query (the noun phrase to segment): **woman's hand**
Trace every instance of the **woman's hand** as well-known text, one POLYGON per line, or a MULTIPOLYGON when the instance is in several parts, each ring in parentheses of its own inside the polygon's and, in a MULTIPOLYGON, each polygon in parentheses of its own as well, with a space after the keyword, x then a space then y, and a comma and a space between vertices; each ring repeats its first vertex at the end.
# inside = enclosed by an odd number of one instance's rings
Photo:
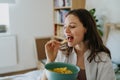
POLYGON ((47 42, 45 46, 45 50, 47 59, 47 62, 53 62, 55 59, 57 55, 60 44, 61 43, 55 40, 51 40, 47 42))

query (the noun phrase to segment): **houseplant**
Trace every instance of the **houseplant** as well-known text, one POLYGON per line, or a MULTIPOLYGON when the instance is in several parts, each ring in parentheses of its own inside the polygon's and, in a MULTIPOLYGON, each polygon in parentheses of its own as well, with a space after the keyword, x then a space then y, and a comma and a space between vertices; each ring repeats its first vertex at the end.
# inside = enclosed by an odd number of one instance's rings
POLYGON ((103 32, 102 27, 98 22, 99 20, 97 18, 95 14, 96 10, 97 9, 93 8, 89 10, 90 14, 92 15, 95 20, 97 27, 98 31, 100 34, 100 36, 103 36, 103 32))

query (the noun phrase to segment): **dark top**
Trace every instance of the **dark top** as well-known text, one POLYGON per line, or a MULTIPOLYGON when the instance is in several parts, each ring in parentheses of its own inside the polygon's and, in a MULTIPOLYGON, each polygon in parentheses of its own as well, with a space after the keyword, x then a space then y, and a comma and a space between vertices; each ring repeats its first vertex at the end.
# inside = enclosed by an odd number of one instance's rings
POLYGON ((85 70, 81 69, 80 68, 80 72, 78 74, 77 80, 87 80, 86 77, 86 75, 85 70))

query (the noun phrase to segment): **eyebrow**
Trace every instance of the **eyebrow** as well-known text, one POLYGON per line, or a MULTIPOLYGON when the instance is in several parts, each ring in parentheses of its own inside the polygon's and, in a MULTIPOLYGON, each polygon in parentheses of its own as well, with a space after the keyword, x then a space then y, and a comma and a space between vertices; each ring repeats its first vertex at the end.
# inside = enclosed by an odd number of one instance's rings
MULTIPOLYGON (((73 24, 78 25, 74 22, 71 22, 69 25, 73 24)), ((65 23, 64 25, 66 25, 65 23)))

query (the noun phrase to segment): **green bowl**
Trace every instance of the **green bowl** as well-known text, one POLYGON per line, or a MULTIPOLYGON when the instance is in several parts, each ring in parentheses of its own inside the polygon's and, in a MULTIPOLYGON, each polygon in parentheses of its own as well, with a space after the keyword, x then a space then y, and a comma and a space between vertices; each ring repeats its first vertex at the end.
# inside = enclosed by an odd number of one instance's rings
POLYGON ((46 73, 46 77, 47 75, 48 80, 76 80, 78 75, 78 73, 80 70, 80 68, 78 66, 66 63, 60 62, 52 62, 54 63, 49 63, 45 65, 46 73), (72 74, 63 74, 51 71, 55 68, 60 68, 61 67, 68 67, 66 68, 72 71, 72 74))

